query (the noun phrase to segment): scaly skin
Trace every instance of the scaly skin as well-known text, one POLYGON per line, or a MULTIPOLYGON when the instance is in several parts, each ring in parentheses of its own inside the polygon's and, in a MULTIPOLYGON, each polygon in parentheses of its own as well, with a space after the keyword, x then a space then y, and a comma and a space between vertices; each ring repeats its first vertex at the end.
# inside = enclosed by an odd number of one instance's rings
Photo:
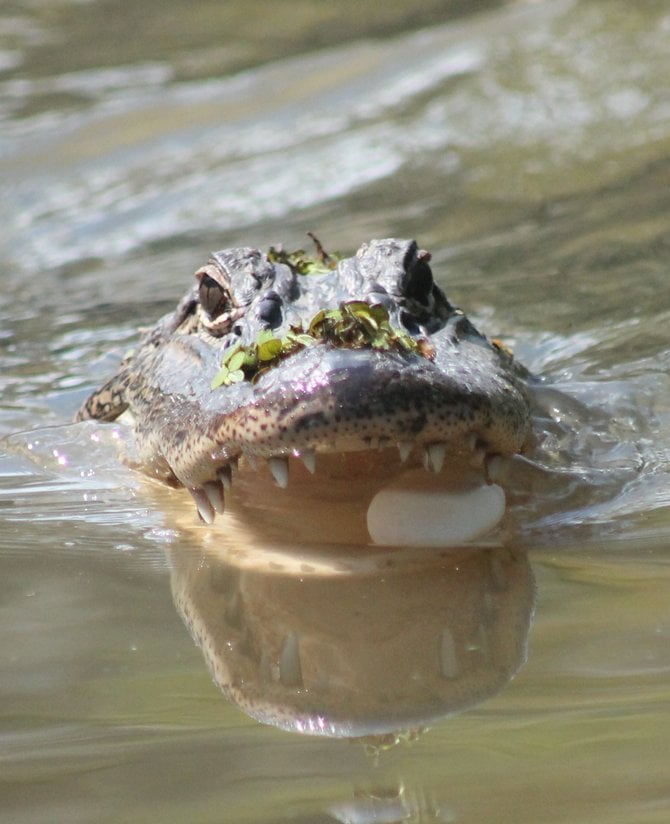
POLYGON ((410 453, 423 455, 424 466, 438 472, 448 449, 470 450, 484 462, 492 455, 510 456, 522 450, 529 437, 530 415, 526 387, 509 352, 486 339, 434 284, 428 256, 412 241, 389 239, 366 242, 352 258, 341 260, 331 272, 301 275, 282 263, 272 263, 258 250, 244 248, 219 251, 196 274, 196 283, 172 314, 163 317, 119 368, 118 373, 88 398, 77 417, 112 421, 128 409, 132 414, 138 451, 147 474, 190 489, 202 519, 210 523, 224 505, 224 490, 238 461, 267 461, 279 487, 287 484, 288 456, 301 456, 311 471, 319 453, 360 453, 397 446, 404 461, 410 453), (316 312, 352 300, 384 305, 391 326, 404 336, 425 342, 420 350, 348 348, 324 340, 271 363, 257 379, 211 389, 211 383, 229 346, 251 346, 263 328, 280 338, 291 328, 307 327, 316 312))

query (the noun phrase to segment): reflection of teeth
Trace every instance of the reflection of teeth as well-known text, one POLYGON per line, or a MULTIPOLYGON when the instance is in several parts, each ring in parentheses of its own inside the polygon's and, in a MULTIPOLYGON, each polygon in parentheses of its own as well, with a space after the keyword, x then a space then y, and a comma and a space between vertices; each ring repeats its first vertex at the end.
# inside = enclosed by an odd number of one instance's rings
POLYGON ((223 515, 225 508, 224 493, 221 481, 211 481, 203 484, 203 489, 211 505, 216 512, 223 515))
POLYGON ((232 468, 230 464, 223 466, 218 470, 218 476, 223 485, 224 489, 229 490, 232 484, 232 468))
POLYGON ((288 469, 288 460, 286 457, 278 456, 269 458, 267 462, 269 468, 278 487, 283 488, 287 488, 289 476, 288 469))
POLYGON ((441 470, 443 465, 446 452, 446 443, 434 443, 425 447, 424 454, 424 467, 428 470, 438 474, 441 470))
POLYGON ((213 524, 215 517, 215 511, 206 492, 201 488, 188 488, 195 502, 199 517, 205 524, 213 524))
POLYGON ((493 556, 490 560, 490 564, 491 580, 493 584, 493 588, 498 591, 503 591, 507 589, 508 583, 506 571, 499 557, 493 556))
POLYGON ((397 444, 401 463, 405 463, 411 453, 414 444, 410 441, 402 441, 397 444))
POLYGON ((442 629, 440 640, 440 669, 443 676, 450 679, 457 678, 459 674, 459 667, 457 658, 455 641, 451 630, 447 627, 442 629))
POLYGON ((316 463, 315 452, 312 450, 305 450, 300 452, 299 456, 302 460, 305 466, 310 473, 314 474, 316 470, 316 463))
POLYGON ((289 632, 285 637, 280 656, 279 663, 279 677, 282 684, 286 686, 301 687, 303 682, 298 638, 296 632, 289 632))
POLYGON ((491 657, 491 653, 487 629, 484 624, 480 623, 477 630, 476 637, 476 641, 479 652, 484 661, 490 661, 491 657))

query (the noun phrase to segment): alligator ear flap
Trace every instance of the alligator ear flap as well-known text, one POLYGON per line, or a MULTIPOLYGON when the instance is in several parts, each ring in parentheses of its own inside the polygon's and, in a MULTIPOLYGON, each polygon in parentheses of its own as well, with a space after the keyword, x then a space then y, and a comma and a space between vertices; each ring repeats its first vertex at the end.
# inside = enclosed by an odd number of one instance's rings
POLYGON ((201 306, 211 319, 214 320, 223 314, 230 311, 232 304, 228 287, 221 271, 214 263, 209 263, 196 271, 195 276, 199 283, 199 298, 201 306))

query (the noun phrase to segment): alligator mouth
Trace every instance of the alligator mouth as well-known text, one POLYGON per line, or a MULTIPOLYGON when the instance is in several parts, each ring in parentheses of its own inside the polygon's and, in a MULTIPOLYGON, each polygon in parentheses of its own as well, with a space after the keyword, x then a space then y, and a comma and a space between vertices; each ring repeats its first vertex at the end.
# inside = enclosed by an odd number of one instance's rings
MULTIPOLYGON (((227 469, 224 474, 226 512, 239 524, 268 540, 279 542, 358 544, 370 543, 393 546, 453 546, 467 543, 489 532, 504 516, 505 498, 501 487, 486 479, 481 452, 447 449, 445 444, 434 444, 424 447, 406 442, 399 448, 386 448, 353 452, 310 452, 262 461, 241 460, 232 472, 227 469)), ((215 485, 208 485, 202 490, 192 491, 201 520, 209 524, 214 521, 215 513, 223 511, 224 502, 215 485)))
POLYGON ((231 408, 230 399, 236 388, 212 391, 208 384, 179 416, 192 415, 171 469, 179 480, 192 494, 201 520, 210 525, 225 508, 253 530, 275 540, 446 546, 467 543, 491 530, 505 513, 504 493, 487 475, 492 456, 512 455, 521 450, 528 428, 527 407, 516 386, 489 374, 485 378, 416 357, 366 350, 333 350, 315 347, 295 355, 252 385, 240 386, 241 401, 231 408))

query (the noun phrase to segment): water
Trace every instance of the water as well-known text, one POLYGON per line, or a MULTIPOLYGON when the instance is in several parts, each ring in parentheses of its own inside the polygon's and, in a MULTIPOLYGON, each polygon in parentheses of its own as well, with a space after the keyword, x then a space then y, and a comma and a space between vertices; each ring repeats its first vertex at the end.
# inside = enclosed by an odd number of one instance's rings
POLYGON ((372 822, 392 821, 665 822, 670 818, 669 718, 670 680, 670 377, 667 216, 670 205, 670 17, 665 3, 567 2, 383 5, 226 3, 30 3, 17 0, 0 11, 0 267, 0 506, 0 654, 0 818, 13 822, 91 821, 372 822), (232 528, 225 542, 194 522, 191 505, 178 493, 149 486, 117 461, 118 429, 69 424, 81 399, 115 364, 142 326, 170 308, 210 249, 238 244, 303 246, 307 229, 317 231, 329 247, 350 251, 369 236, 414 236, 433 253, 436 273, 450 296, 546 380, 538 393, 536 429, 542 434, 532 486, 512 477, 504 546, 459 554, 257 547, 232 528), (297 679, 317 678, 330 711, 364 739, 353 741, 295 704, 297 679), (252 633, 261 655, 237 660, 224 641, 241 630, 252 633), (311 650, 297 673, 291 651, 296 639, 311 650), (277 687, 270 697, 253 691, 261 676, 277 687), (218 689, 241 672, 247 689, 218 689))

